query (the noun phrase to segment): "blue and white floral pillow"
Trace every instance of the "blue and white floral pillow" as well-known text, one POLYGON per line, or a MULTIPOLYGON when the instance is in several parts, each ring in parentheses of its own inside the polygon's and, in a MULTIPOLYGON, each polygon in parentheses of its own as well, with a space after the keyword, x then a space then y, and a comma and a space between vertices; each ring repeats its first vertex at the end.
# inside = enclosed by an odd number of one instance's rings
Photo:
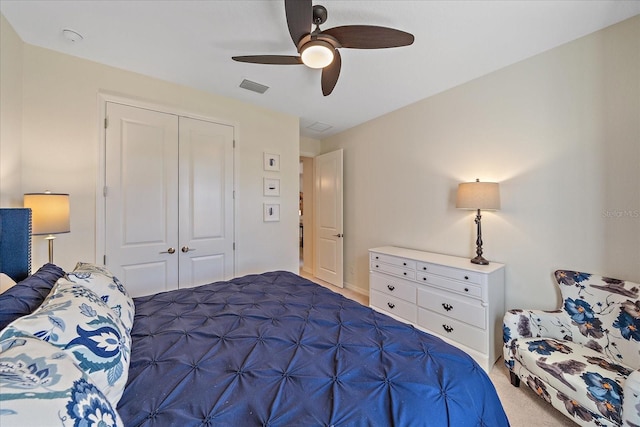
MULTIPOLYGON (((135 311, 135 307, 132 299, 125 287, 108 269, 94 264, 82 262, 78 262, 73 271, 67 274, 68 281, 86 286, 98 294, 112 310, 118 314, 126 327, 130 332, 133 325, 135 311)), ((58 284, 65 283, 65 279, 61 279, 58 284)))
POLYGON ((0 417, 2 427, 47 426, 101 426, 105 427, 122 426, 122 422, 114 406, 94 384, 90 377, 77 367, 69 354, 44 341, 32 338, 13 338, 0 342, 0 417))
POLYGON ((30 315, 17 319, 1 332, 0 340, 18 337, 36 337, 53 345, 73 358, 78 366, 91 378, 93 382, 105 395, 115 408, 127 382, 131 341, 130 333, 117 316, 96 293, 81 285, 70 285, 57 290, 49 296, 40 308, 30 315))

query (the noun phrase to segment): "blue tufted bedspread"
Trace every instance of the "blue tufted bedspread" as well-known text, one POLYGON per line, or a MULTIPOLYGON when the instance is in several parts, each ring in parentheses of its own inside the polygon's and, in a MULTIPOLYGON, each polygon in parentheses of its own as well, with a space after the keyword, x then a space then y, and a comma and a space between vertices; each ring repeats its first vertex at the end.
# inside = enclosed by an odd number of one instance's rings
POLYGON ((197 425, 238 426, 479 426, 501 427, 509 425, 495 389, 485 373, 468 355, 442 341, 291 273, 278 271, 249 276, 189 289, 178 290, 135 299, 136 313, 132 336, 132 349, 129 381, 117 408, 126 426, 193 426, 197 425))

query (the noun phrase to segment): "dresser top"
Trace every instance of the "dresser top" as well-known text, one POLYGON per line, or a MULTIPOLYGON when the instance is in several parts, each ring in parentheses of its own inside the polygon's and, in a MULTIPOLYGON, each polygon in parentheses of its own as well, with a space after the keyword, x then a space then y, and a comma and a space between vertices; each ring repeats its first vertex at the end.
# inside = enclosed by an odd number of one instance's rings
POLYGON ((383 247, 372 248, 368 251, 388 255, 412 259, 414 260, 457 268, 484 273, 491 273, 497 270, 504 268, 504 264, 491 261, 489 265, 480 265, 471 263, 469 258, 465 258, 435 253, 403 248, 392 246, 385 246, 383 247))

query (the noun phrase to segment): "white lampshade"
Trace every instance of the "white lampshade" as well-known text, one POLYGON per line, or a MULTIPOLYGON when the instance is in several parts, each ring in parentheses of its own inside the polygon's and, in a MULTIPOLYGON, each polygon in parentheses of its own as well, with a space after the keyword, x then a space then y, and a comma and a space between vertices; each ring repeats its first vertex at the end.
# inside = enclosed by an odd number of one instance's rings
POLYGON ((500 209, 500 204, 499 183, 483 182, 476 181, 476 182, 463 183, 459 184, 457 193, 456 208, 467 209, 496 210, 500 209))
POLYGON ((311 68, 324 68, 333 62, 334 56, 334 48, 327 42, 319 40, 315 40, 307 43, 303 46, 301 54, 301 59, 304 64, 311 68))
POLYGON ((70 217, 69 194, 46 193, 32 193, 24 194, 24 207, 32 209, 32 235, 44 235, 66 233, 70 232, 70 217))

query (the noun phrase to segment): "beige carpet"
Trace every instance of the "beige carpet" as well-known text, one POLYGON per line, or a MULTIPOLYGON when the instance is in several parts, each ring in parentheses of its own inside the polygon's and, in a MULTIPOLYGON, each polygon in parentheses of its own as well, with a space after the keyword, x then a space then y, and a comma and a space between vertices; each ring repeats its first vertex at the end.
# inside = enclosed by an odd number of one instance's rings
MULTIPOLYGON (((490 372, 490 377, 496 389, 512 427, 529 427, 533 426, 540 427, 573 427, 577 425, 536 395, 524 384, 517 388, 510 384, 508 371, 504 365, 501 357, 490 372)), ((348 289, 338 288, 301 271, 300 275, 358 302, 364 305, 368 305, 368 297, 348 289)))
POLYGON ((520 387, 516 388, 511 385, 507 368, 505 368, 501 357, 490 372, 490 377, 496 389, 508 418, 512 427, 528 427, 532 426, 541 427, 559 427, 563 426, 574 427, 577 425, 539 397, 525 385, 521 383, 520 387))

